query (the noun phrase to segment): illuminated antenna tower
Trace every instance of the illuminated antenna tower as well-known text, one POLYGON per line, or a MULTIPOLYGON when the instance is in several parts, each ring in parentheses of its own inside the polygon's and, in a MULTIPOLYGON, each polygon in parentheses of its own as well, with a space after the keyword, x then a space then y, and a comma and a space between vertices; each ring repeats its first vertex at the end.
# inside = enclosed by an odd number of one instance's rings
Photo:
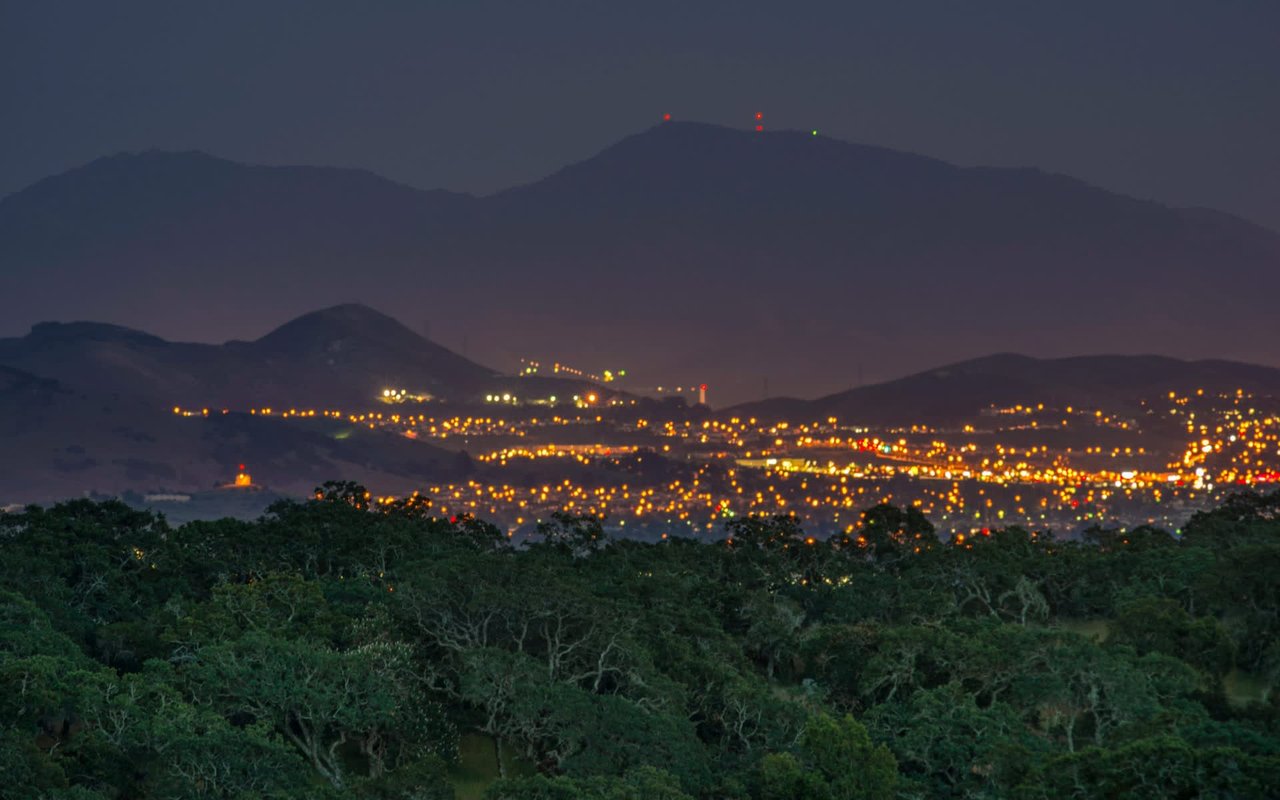
POLYGON ((763 112, 755 112, 755 119, 756 123, 755 128, 756 132, 763 132, 764 128, 762 123, 763 117, 763 112))

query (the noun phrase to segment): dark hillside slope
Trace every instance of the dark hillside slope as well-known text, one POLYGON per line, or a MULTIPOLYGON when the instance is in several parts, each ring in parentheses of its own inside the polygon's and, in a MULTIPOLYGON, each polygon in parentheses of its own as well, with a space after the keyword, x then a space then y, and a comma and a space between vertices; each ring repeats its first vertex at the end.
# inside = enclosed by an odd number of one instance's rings
MULTIPOLYGON (((0 340, 0 364, 55 379, 97 396, 131 397, 164 409, 176 404, 184 407, 243 410, 262 407, 368 410, 384 388, 400 388, 460 402, 476 401, 488 390, 517 386, 533 390, 530 383, 497 374, 416 334, 393 319, 364 306, 343 305, 307 314, 252 342, 235 341, 220 345, 173 343, 142 332, 98 323, 41 323, 23 338, 0 340)), ((569 396, 581 382, 546 379, 538 387, 569 396)))
POLYGON ((1163 398, 1170 390, 1182 394, 1202 389, 1207 392, 1246 391, 1280 398, 1280 369, 1249 364, 1211 360, 1190 362, 1160 356, 1087 356, 1056 359, 1040 359, 1014 354, 1000 354, 941 367, 885 383, 859 388, 810 401, 782 398, 733 407, 722 413, 771 419, 811 420, 835 416, 845 422, 887 425, 920 423, 957 424, 978 417, 986 408, 1044 403, 1051 406, 1105 407, 1109 410, 1141 413, 1140 401, 1163 398))

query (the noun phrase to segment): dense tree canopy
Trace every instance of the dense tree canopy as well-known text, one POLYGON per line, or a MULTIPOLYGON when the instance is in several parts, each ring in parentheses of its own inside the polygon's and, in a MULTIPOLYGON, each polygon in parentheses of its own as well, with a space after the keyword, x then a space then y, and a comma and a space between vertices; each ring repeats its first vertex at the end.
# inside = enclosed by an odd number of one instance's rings
POLYGON ((311 501, 278 503, 259 521, 196 522, 179 528, 119 503, 77 501, 0 516, 0 798, 439 798, 485 796, 493 800, 755 798, 759 800, 960 797, 1274 797, 1280 788, 1280 704, 1270 689, 1280 675, 1280 495, 1242 495, 1190 519, 1178 538, 1156 529, 1091 530, 1078 542, 1013 528, 942 539, 916 510, 877 506, 853 534, 825 540, 805 535, 790 517, 737 519, 718 541, 667 540, 657 544, 609 539, 599 520, 562 515, 545 523, 536 542, 515 548, 501 531, 477 519, 433 517, 425 498, 377 505, 354 483, 322 486, 311 501), (480 788, 457 781, 461 737, 484 737, 496 750, 492 773, 480 788))

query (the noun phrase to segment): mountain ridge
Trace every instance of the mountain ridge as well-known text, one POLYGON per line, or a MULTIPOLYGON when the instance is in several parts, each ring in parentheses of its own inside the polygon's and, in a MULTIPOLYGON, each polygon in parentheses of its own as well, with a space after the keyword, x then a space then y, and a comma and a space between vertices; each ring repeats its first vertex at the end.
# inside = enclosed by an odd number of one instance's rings
POLYGON ((975 418, 990 406, 1047 403, 1139 412, 1141 402, 1162 399, 1166 392, 1232 392, 1239 389, 1280 398, 1280 368, 1221 359, 1187 360, 1158 355, 1095 354, 1055 358, 1038 358, 1017 353, 999 353, 944 365, 910 375, 809 400, 779 396, 719 410, 721 416, 753 416, 766 419, 799 420, 836 416, 844 422, 889 425, 918 423, 952 425, 975 418))
MULTIPOLYGON (((622 367, 651 385, 708 382, 722 402, 755 396, 762 380, 788 393, 816 396, 839 389, 858 362, 883 377, 1009 347, 1047 357, 1082 351, 1163 352, 1183 358, 1223 357, 1280 364, 1267 342, 1280 336, 1280 323, 1266 298, 1280 291, 1280 235, 1233 215, 1137 200, 1039 169, 960 167, 927 157, 791 131, 756 133, 693 123, 667 123, 634 135, 541 180, 480 197, 422 190, 335 167, 217 167, 215 178, 156 177, 127 158, 96 164, 103 181, 71 173, 42 189, 39 203, 22 191, 0 201, 0 291, 19 300, 10 327, 59 314, 136 323, 170 339, 211 341, 268 329, 274 320, 356 297, 405 319, 424 320, 439 339, 509 371, 524 357, 601 369, 622 367), (1239 291, 1211 294, 1199 290, 1209 273, 1239 291)), ((171 163, 152 153, 145 164, 171 163)))
MULTIPOLYGON (((359 304, 344 304, 309 313, 284 323, 253 341, 230 340, 222 344, 171 342, 151 334, 120 326, 87 322, 35 324, 27 336, 0 340, 0 368, 27 373, 93 394, 143 400, 165 408, 171 406, 246 409, 261 407, 367 409, 377 400, 383 388, 402 388, 462 402, 478 402, 486 387, 510 387, 520 381, 473 362, 411 331, 391 317, 359 304)), ((530 378, 517 385, 528 391, 557 386, 568 388, 581 382, 530 378)))
POLYGON ((841 140, 796 129, 781 129, 758 132, 698 121, 683 120, 660 123, 629 135, 585 158, 555 170, 540 178, 485 193, 476 193, 439 188, 425 188, 390 177, 368 168, 294 163, 267 164, 237 160, 197 148, 174 150, 159 148, 120 151, 100 156, 45 177, 0 196, 0 208, 7 201, 56 185, 61 179, 95 171, 104 166, 192 162, 242 170, 284 173, 289 172, 336 175, 365 178, 371 182, 413 194, 449 197, 461 200, 485 200, 521 190, 573 171, 575 167, 623 150, 628 146, 647 137, 672 131, 695 131, 734 136, 747 140, 765 135, 774 138, 783 137, 798 141, 817 141, 872 154, 938 166, 959 172, 1040 176, 1173 211, 1205 212, 1278 235, 1280 231, 1240 214, 1198 205, 1181 206, 1150 199, 1137 198, 1119 191, 1097 185, 1071 175, 1031 166, 1000 167, 984 165, 960 166, 934 156, 886 146, 841 140))

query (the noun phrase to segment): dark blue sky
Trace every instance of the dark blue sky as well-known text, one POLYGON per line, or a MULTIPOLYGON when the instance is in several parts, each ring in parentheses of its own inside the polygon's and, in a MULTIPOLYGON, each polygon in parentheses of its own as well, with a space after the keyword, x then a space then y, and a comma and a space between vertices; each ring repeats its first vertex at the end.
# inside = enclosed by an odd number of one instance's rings
POLYGON ((486 192, 537 178, 655 122, 661 115, 746 126, 757 109, 770 127, 817 128, 834 137, 916 151, 964 164, 1037 166, 1138 196, 1174 204, 1214 206, 1280 229, 1280 8, 1278 0, 1000 0, 894 0, 877 3, 660 2, 639 3, 454 0, 447 2, 231 2, 76 2, 0 0, 0 195, 109 152, 152 148, 200 149, 246 162, 358 166, 418 186, 486 192))

